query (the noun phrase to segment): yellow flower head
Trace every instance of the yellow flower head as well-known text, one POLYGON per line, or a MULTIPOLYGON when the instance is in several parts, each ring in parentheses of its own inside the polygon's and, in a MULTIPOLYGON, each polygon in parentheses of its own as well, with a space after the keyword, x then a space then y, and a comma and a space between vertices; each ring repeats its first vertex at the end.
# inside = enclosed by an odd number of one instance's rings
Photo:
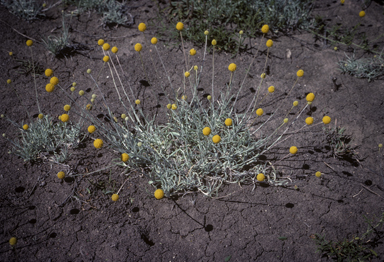
POLYGON ((256 178, 257 180, 261 182, 265 180, 265 175, 261 173, 259 173, 256 178))
POLYGON ((233 121, 231 120, 233 119, 227 118, 225 121, 225 125, 227 126, 231 126, 233 121))
POLYGON ((237 67, 236 64, 232 63, 228 66, 228 70, 232 72, 234 72, 235 71, 237 67))
POLYGON ((314 120, 313 117, 307 117, 305 121, 307 125, 312 125, 314 120))
POLYGON ((176 110, 177 109, 177 105, 176 104, 172 104, 172 108, 171 106, 172 110, 176 110))
POLYGON ((260 108, 256 110, 256 114, 259 116, 263 115, 264 112, 262 108, 260 108))
POLYGON ((135 99, 135 104, 138 105, 142 102, 138 99, 136 101, 135 99))
POLYGON ((198 70, 198 66, 196 64, 194 67, 195 72, 196 71, 198 70))
POLYGON ((262 73, 260 77, 263 79, 266 77, 266 73, 262 73))
POLYGON ((183 100, 187 100, 187 96, 185 95, 184 95, 180 98, 183 100))
POLYGON ((111 50, 112 52, 116 54, 118 51, 118 49, 115 45, 111 50))
POLYGON ((67 122, 69 119, 69 115, 67 114, 62 114, 61 117, 61 121, 63 122, 67 122))
POLYGON ((243 30, 242 29, 239 33, 241 36, 243 34, 243 30))
POLYGON ((113 194, 111 198, 112 200, 112 201, 116 202, 119 198, 119 195, 117 194, 113 194))
POLYGON ((105 43, 105 45, 104 43, 102 47, 104 51, 105 50, 106 51, 110 49, 110 45, 108 43, 105 43))
POLYGON ((297 75, 298 77, 302 77, 304 75, 304 71, 300 69, 300 70, 297 71, 297 75))
POLYGON ((10 84, 12 82, 11 79, 8 79, 7 82, 7 84, 10 84))
POLYGON ((217 43, 217 42, 214 38, 211 43, 214 47, 217 43))
POLYGON ((365 15, 365 11, 360 11, 359 14, 360 17, 364 17, 365 15))
POLYGON ((324 116, 322 120, 324 124, 329 124, 331 122, 331 118, 328 116, 324 116))
POLYGON ((94 147, 98 149, 102 147, 103 145, 103 141, 100 139, 96 139, 94 142, 94 147))
POLYGON ((384 146, 381 144, 379 144, 378 147, 381 148, 384 146))
POLYGON ((138 42, 135 46, 135 51, 140 52, 142 49, 142 45, 139 43, 138 42))
POLYGON ((266 46, 270 48, 271 47, 273 46, 273 42, 270 38, 268 41, 267 39, 266 46))
POLYGON ((180 31, 183 30, 184 26, 183 23, 179 22, 178 22, 176 26, 176 29, 180 31))
POLYGON ((121 118, 124 119, 126 118, 126 114, 122 113, 124 114, 121 114, 121 118))
POLYGON ((69 105, 65 105, 64 108, 64 110, 68 112, 71 108, 71 106, 69 105))
POLYGON ((187 73, 186 71, 184 75, 186 75, 184 76, 188 78, 190 75, 191 74, 187 71, 187 73))
POLYGON ((314 100, 315 96, 313 93, 309 93, 306 97, 306 99, 308 102, 312 102, 314 100))
POLYGON ((210 135, 211 131, 212 130, 208 127, 205 127, 203 130, 203 134, 206 136, 210 135))
POLYGON ((129 159, 129 155, 127 153, 123 153, 121 156, 121 160, 124 162, 127 162, 129 159))
POLYGON ((157 45, 158 39, 155 37, 154 37, 151 39, 151 43, 155 45, 156 43, 157 45))
POLYGON ((91 69, 87 69, 86 73, 87 72, 89 75, 91 73, 91 69))
POLYGON ((65 173, 62 171, 61 171, 57 173, 57 177, 60 179, 64 179, 65 177, 65 173))
POLYGON ((103 39, 99 39, 98 41, 98 45, 101 46, 104 44, 104 40, 103 39))
POLYGON ((157 189, 154 193, 155 198, 158 199, 158 200, 163 198, 164 196, 164 191, 161 189, 157 189))
POLYGON ((289 119, 288 118, 284 118, 283 122, 286 123, 288 123, 289 119))
POLYGON ((315 174, 316 177, 321 177, 321 172, 319 171, 318 170, 315 174))
POLYGON ((296 154, 298 150, 296 146, 291 146, 289 152, 292 154, 296 154))
POLYGON ((33 45, 33 41, 31 40, 27 40, 26 43, 27 46, 32 46, 33 45))
POLYGON ((52 76, 53 72, 52 70, 48 68, 48 69, 45 70, 45 75, 48 77, 52 76))
POLYGON ((54 91, 54 87, 56 87, 52 84, 50 83, 48 85, 47 83, 45 90, 46 88, 47 93, 48 91, 49 93, 54 91))
POLYGON ((13 54, 13 52, 9 52, 9 55, 12 56, 13 54))
POLYGON ((53 77, 50 79, 50 83, 54 85, 57 85, 59 83, 59 79, 57 77, 53 77))
POLYGON ((85 108, 88 110, 91 110, 92 109, 92 105, 91 104, 87 104, 85 108))
POLYGON ((145 23, 141 23, 138 25, 138 29, 140 32, 144 32, 146 29, 146 24, 145 23))
POLYGON ((17 238, 15 237, 11 237, 9 241, 9 244, 12 246, 16 245, 17 241, 17 238))
POLYGON ((293 106, 297 106, 298 105, 298 101, 294 101, 293 104, 293 106))
POLYGON ((83 96, 85 92, 82 90, 80 90, 79 93, 80 96, 83 96))
POLYGON ((44 115, 40 113, 38 116, 39 119, 42 119, 44 115))
POLYGON ((190 55, 193 56, 196 54, 196 51, 193 47, 190 51, 190 55))
POLYGON ((263 25, 261 29, 261 30, 263 34, 267 34, 269 31, 269 26, 267 25, 263 25))
POLYGON ((207 97, 208 100, 211 100, 212 98, 211 94, 210 96, 209 94, 207 97))
POLYGON ((104 56, 103 59, 104 62, 108 62, 110 58, 108 57, 110 56, 104 56))
POLYGON ((167 104, 166 108, 167 107, 169 110, 170 108, 171 110, 172 106, 171 104, 167 104))
POLYGON ((213 143, 217 144, 218 143, 221 141, 221 137, 218 135, 216 135, 212 137, 212 139, 213 143))
POLYGON ((341 4, 344 4, 345 0, 340 0, 341 4))
POLYGON ((268 89, 269 94, 270 93, 273 93, 275 91, 275 87, 274 86, 270 86, 268 89))
POLYGON ((23 127, 24 130, 28 130, 29 126, 26 124, 24 124, 23 127))
POLYGON ((206 35, 210 34, 209 33, 209 31, 207 30, 203 33, 206 35))
POLYGON ((95 132, 96 128, 95 126, 91 125, 88 127, 88 132, 91 134, 95 132))

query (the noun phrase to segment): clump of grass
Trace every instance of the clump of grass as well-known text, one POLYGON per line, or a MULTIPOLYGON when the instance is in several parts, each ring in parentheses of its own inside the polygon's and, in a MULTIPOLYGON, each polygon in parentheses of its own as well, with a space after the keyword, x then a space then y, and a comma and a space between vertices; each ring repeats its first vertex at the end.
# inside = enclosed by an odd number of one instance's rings
POLYGON ((351 144, 351 136, 344 133, 346 129, 343 127, 339 127, 335 125, 333 128, 329 127, 323 127, 323 132, 325 133, 326 137, 325 136, 326 141, 329 146, 333 156, 336 157, 351 157, 355 155, 354 150, 351 144))
POLYGON ((356 58, 354 53, 350 58, 346 53, 346 59, 338 62, 339 69, 342 73, 346 73, 353 76, 357 78, 366 78, 369 82, 380 77, 384 75, 384 60, 381 55, 368 58, 359 58, 361 59, 356 58))
POLYGON ((48 36, 48 37, 44 39, 43 37, 42 41, 44 46, 49 52, 55 56, 57 56, 61 54, 64 54, 66 49, 70 47, 69 42, 70 38, 69 29, 65 24, 64 16, 63 15, 62 28, 62 32, 61 36, 58 37, 54 36, 48 36))
POLYGON ((43 7, 43 6, 38 4, 36 1, 32 0, 1 0, 0 3, 6 7, 9 11, 10 12, 18 17, 28 21, 32 21, 46 16, 45 15, 42 11, 43 7))
POLYGON ((323 236, 316 234, 314 235, 314 239, 316 242, 317 248, 317 252, 319 252, 335 261, 370 261, 374 258, 379 256, 377 254, 373 249, 373 247, 382 236, 379 230, 381 230, 383 226, 384 222, 384 212, 376 223, 373 219, 369 219, 365 217, 366 222, 368 225, 366 232, 359 237, 359 236, 354 237, 350 240, 346 238, 340 241, 326 240, 325 236, 323 236))
POLYGON ((273 32, 286 31, 296 29, 305 29, 311 26, 313 22, 310 16, 312 8, 312 1, 308 0, 303 1, 295 0, 288 1, 284 0, 273 0, 261 1, 241 0, 237 1, 225 0, 210 0, 206 1, 194 0, 183 0, 175 2, 171 1, 169 7, 161 10, 157 19, 154 23, 160 33, 164 34, 173 40, 178 41, 178 34, 173 30, 175 21, 184 21, 188 26, 183 35, 187 41, 191 41, 195 44, 200 44, 204 42, 204 37, 201 32, 208 29, 211 37, 217 40, 217 48, 228 52, 235 53, 247 47, 243 45, 244 38, 249 37, 258 37, 261 33, 259 29, 264 24, 268 24, 273 32), (243 41, 235 31, 239 32, 241 29, 244 32, 243 41))

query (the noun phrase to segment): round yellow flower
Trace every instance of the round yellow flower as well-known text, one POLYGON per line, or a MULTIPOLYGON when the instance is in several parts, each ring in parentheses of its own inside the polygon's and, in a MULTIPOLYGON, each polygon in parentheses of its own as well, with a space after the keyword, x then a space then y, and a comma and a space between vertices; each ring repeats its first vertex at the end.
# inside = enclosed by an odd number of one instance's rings
POLYGON ((53 77, 50 79, 50 83, 54 85, 57 85, 59 83, 59 79, 57 77, 53 77))
POLYGON ((324 116, 322 120, 324 124, 329 124, 331 122, 331 118, 328 116, 324 116))
POLYGON ((267 48, 268 47, 272 47, 273 46, 273 42, 270 38, 266 43, 267 48))
POLYGON ((27 40, 26 43, 27 46, 32 46, 33 45, 33 41, 31 40, 27 40))
POLYGON ((193 56, 196 54, 196 51, 193 47, 190 51, 190 55, 193 56))
POLYGON ((108 57, 110 56, 104 56, 103 59, 104 62, 108 62, 110 58, 108 57))
POLYGON ((232 63, 228 66, 228 70, 232 72, 234 72, 235 71, 237 67, 236 64, 232 63))
POLYGON ((265 175, 261 173, 259 173, 256 178, 257 178, 257 180, 261 182, 265 180, 265 175))
POLYGON ((300 69, 300 70, 297 71, 297 75, 298 77, 302 77, 304 75, 304 71, 300 69))
POLYGON ((187 73, 186 71, 184 75, 186 75, 184 76, 188 78, 190 75, 191 74, 187 71, 187 73))
POLYGON ((43 118, 43 114, 40 113, 38 116, 39 119, 42 119, 43 118))
POLYGON ((123 153, 121 156, 121 160, 124 162, 127 162, 129 159, 129 155, 127 153, 123 153))
POLYGON ((48 77, 52 76, 53 72, 53 70, 52 70, 48 68, 48 69, 45 70, 45 75, 48 77))
POLYGON ((212 139, 213 143, 217 144, 218 143, 221 141, 221 137, 218 135, 216 135, 212 137, 212 139))
POLYGON ((138 25, 138 29, 140 32, 144 32, 146 29, 146 24, 145 23, 141 23, 138 25))
POLYGON ((293 104, 293 106, 297 106, 298 105, 298 101, 294 101, 293 104))
POLYGON ((183 100, 187 100, 187 96, 185 95, 184 95, 180 98, 183 100))
POLYGON ((7 82, 7 84, 10 84, 12 82, 11 79, 8 79, 7 82))
POLYGON ((163 198, 164 196, 164 191, 161 189, 157 189, 154 193, 155 198, 158 199, 158 200, 163 198))
POLYGON ((112 52, 116 54, 118 51, 118 49, 115 45, 111 50, 112 52))
POLYGON ((344 4, 345 0, 340 0, 341 4, 344 4))
POLYGON ((57 173, 57 177, 60 179, 64 179, 65 177, 65 173, 62 171, 61 171, 57 173))
POLYGON ((104 51, 105 50, 106 51, 110 49, 110 45, 108 43, 105 43, 105 45, 104 43, 102 47, 104 51))
POLYGON ((9 52, 9 55, 12 56, 13 54, 13 52, 9 52))
POLYGON ((121 114, 121 118, 124 119, 126 118, 126 114, 121 114))
POLYGON ((205 127, 203 130, 203 134, 206 136, 210 135, 211 131, 212 130, 208 127, 205 127))
POLYGON ((151 39, 151 43, 155 45, 156 43, 157 45, 158 39, 155 37, 154 37, 151 39))
POLYGON ((17 238, 15 237, 11 237, 9 241, 9 244, 12 246, 16 245, 17 241, 17 238))
POLYGON ((82 90, 80 90, 79 93, 80 96, 83 96, 85 92, 82 90))
POLYGON ((92 109, 92 105, 91 104, 87 104, 86 107, 87 110, 91 110, 92 109))
POLYGON ((117 194, 113 194, 111 198, 112 200, 112 201, 116 202, 119 198, 119 195, 117 194))
POLYGON ((210 96, 209 94, 207 97, 208 100, 211 100, 212 98, 211 94, 210 96))
POLYGON ((214 47, 217 43, 217 42, 214 38, 211 43, 214 47))
POLYGON ((135 51, 140 52, 142 49, 142 45, 139 43, 138 42, 135 46, 135 51))
POLYGON ((103 146, 103 141, 100 139, 96 139, 94 142, 94 147, 99 149, 100 148, 103 146))
POLYGON ((176 110, 177 109, 177 105, 176 104, 172 104, 172 108, 171 106, 172 110, 176 110))
POLYGON ((260 108, 256 110, 256 114, 259 116, 263 115, 264 112, 262 108, 260 108))
POLYGON ((316 177, 321 177, 321 172, 319 171, 318 170, 315 174, 316 177))
POLYGON ((172 106, 171 104, 167 104, 166 108, 167 107, 169 110, 170 108, 171 110, 172 106))
POLYGON ((69 115, 67 114, 62 114, 61 117, 61 121, 63 122, 67 122, 69 119, 69 115))
POLYGON ((77 84, 76 82, 73 82, 72 85, 73 86, 75 87, 77 84))
POLYGON ((70 89, 73 93, 75 91, 75 87, 72 86, 70 89))
POLYGON ((56 87, 52 84, 51 83, 47 84, 45 89, 46 89, 47 92, 53 92, 54 91, 54 87, 56 87))
POLYGON ((225 121, 225 125, 227 126, 231 126, 233 121, 231 120, 233 119, 227 118, 225 121))
POLYGON ((198 70, 198 66, 196 64, 194 67, 195 72, 196 71, 198 70))
POLYGON ((98 41, 98 45, 101 46, 104 44, 104 40, 103 39, 99 39, 98 41))
POLYGON ((381 148, 384 146, 381 144, 379 144, 378 147, 381 148))
POLYGON ((288 123, 289 119, 288 118, 284 118, 283 122, 286 123, 288 123))
POLYGON ((184 26, 183 23, 179 22, 178 22, 176 26, 176 29, 180 31, 183 30, 184 26))
POLYGON ((138 99, 136 101, 135 99, 135 104, 138 105, 142 102, 138 99))
POLYGON ((28 130, 29 126, 26 124, 24 124, 23 127, 24 130, 28 130))
POLYGON ((275 91, 275 87, 274 86, 270 86, 268 89, 269 94, 270 93, 273 93, 275 91))
POLYGON ((209 31, 207 30, 203 33, 206 35, 210 34, 209 33, 209 31))
POLYGON ((267 25, 263 25, 261 29, 261 30, 263 34, 267 34, 269 31, 269 26, 267 25))
POLYGON ((313 117, 307 117, 305 120, 306 124, 308 125, 312 125, 314 120, 313 117))
POLYGON ((95 132, 96 128, 95 126, 91 125, 88 127, 88 132, 92 134, 93 133, 95 132))
POLYGON ((296 146, 291 146, 289 152, 292 154, 296 154, 298 150, 296 146))
POLYGON ((243 30, 242 29, 239 33, 241 36, 243 34, 243 30))
POLYGON ((266 73, 262 73, 260 77, 263 79, 266 77, 266 73))
POLYGON ((68 112, 71 108, 71 106, 69 105, 65 105, 64 108, 64 110, 68 112))
POLYGON ((91 73, 91 69, 87 69, 86 73, 87 72, 89 75, 91 73))
POLYGON ((306 97, 306 99, 308 102, 312 102, 314 100, 315 96, 313 93, 309 93, 306 97))
POLYGON ((364 17, 365 15, 365 11, 360 11, 359 14, 360 17, 364 17))

